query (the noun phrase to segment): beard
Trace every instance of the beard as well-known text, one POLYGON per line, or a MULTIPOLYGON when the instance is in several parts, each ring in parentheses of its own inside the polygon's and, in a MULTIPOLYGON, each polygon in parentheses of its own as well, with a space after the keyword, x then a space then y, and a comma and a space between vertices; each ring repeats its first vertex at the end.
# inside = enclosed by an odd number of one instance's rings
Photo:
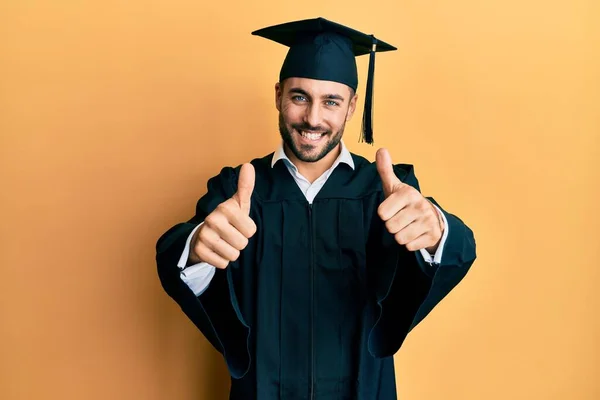
POLYGON ((289 148, 296 158, 303 162, 316 162, 322 159, 330 152, 338 146, 342 138, 345 127, 345 121, 337 132, 333 133, 329 130, 325 131, 318 126, 313 128, 307 124, 291 124, 291 128, 296 131, 295 135, 300 135, 301 131, 323 132, 323 139, 327 140, 320 151, 314 152, 316 146, 307 144, 297 144, 293 137, 294 133, 289 130, 282 113, 280 111, 279 116, 279 128, 280 134, 285 145, 289 148))

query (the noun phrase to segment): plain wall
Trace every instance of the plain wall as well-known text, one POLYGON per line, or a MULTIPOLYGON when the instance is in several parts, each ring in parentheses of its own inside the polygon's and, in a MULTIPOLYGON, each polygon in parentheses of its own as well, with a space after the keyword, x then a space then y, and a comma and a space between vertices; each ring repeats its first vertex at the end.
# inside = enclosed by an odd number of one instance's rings
MULTIPOLYGON (((279 143, 273 89, 286 48, 249 34, 257 28, 297 19, 321 16, 373 34, 399 48, 396 52, 378 54, 375 84, 375 146, 358 143, 363 97, 356 118, 347 126, 345 141, 351 150, 372 160, 378 147, 388 147, 395 162, 414 163, 423 192, 463 219, 475 232, 479 256, 467 278, 413 331, 395 358, 401 400, 600 399, 599 227, 600 141, 600 8, 597 0, 294 2, 207 2, 186 0, 55 2, 4 0, 0 4, 0 399, 225 399, 229 382, 222 359, 159 286, 154 259, 155 240, 172 225, 191 216, 208 179, 226 165, 236 165, 273 151, 279 143)), ((363 93, 368 58, 359 58, 359 95, 363 93)))

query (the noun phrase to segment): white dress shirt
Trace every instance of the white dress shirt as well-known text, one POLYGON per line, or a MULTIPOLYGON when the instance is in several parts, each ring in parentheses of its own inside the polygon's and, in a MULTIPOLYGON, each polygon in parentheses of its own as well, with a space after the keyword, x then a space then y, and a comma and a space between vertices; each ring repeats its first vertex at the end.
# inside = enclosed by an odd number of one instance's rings
MULTIPOLYGON (((282 141, 280 146, 273 156, 271 166, 272 168, 279 159, 283 161, 309 203, 312 204, 314 199, 333 171, 340 163, 347 163, 353 170, 355 167, 351 154, 341 140, 341 153, 334 163, 331 168, 326 171, 317 179, 312 184, 298 172, 297 168, 285 154, 282 141)), ((215 273, 216 267, 204 262, 185 267, 189 256, 191 239, 196 231, 202 224, 199 224, 188 236, 184 250, 177 265, 180 269, 181 278, 197 296, 203 293, 210 283, 215 273)), ((424 249, 419 250, 425 262, 430 264, 435 263, 439 264, 441 261, 444 244, 448 235, 448 224, 446 218, 439 208, 434 205, 440 216, 444 222, 445 229, 437 250, 434 256, 431 255, 424 249)))

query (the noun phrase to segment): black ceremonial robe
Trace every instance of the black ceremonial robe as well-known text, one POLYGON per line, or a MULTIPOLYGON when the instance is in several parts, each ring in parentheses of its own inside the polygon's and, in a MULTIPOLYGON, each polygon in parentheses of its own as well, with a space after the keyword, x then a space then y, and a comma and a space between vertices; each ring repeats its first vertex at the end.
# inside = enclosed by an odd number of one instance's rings
MULTIPOLYGON (((310 206, 281 159, 271 168, 272 154, 252 161, 257 173, 250 214, 258 229, 238 259, 223 270, 218 270, 206 291, 197 297, 181 279, 177 263, 189 234, 220 203, 236 193, 239 168, 225 168, 208 182, 208 192, 198 202, 195 216, 187 223, 178 224, 162 235, 157 244, 158 273, 163 287, 217 350, 222 353, 232 378, 230 400, 301 400, 391 400, 396 398, 393 356, 409 333, 462 279, 476 258, 474 234, 459 218, 445 211, 449 232, 440 265, 425 263, 418 252, 411 252, 396 243, 376 213, 383 198, 382 186, 375 164, 353 154, 355 170, 342 163, 334 170, 310 206)), ((412 165, 396 164, 393 169, 400 180, 419 189, 412 165)))

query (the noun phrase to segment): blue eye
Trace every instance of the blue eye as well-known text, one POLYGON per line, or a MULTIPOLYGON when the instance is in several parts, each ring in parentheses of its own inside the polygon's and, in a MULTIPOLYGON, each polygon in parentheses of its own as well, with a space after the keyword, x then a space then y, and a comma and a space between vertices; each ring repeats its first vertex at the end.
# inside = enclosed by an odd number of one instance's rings
POLYGON ((297 95, 292 97, 292 99, 295 101, 306 101, 306 98, 305 97, 300 95, 297 95))
POLYGON ((326 105, 333 106, 339 106, 339 103, 336 102, 332 100, 328 100, 326 103, 328 104, 326 105))

